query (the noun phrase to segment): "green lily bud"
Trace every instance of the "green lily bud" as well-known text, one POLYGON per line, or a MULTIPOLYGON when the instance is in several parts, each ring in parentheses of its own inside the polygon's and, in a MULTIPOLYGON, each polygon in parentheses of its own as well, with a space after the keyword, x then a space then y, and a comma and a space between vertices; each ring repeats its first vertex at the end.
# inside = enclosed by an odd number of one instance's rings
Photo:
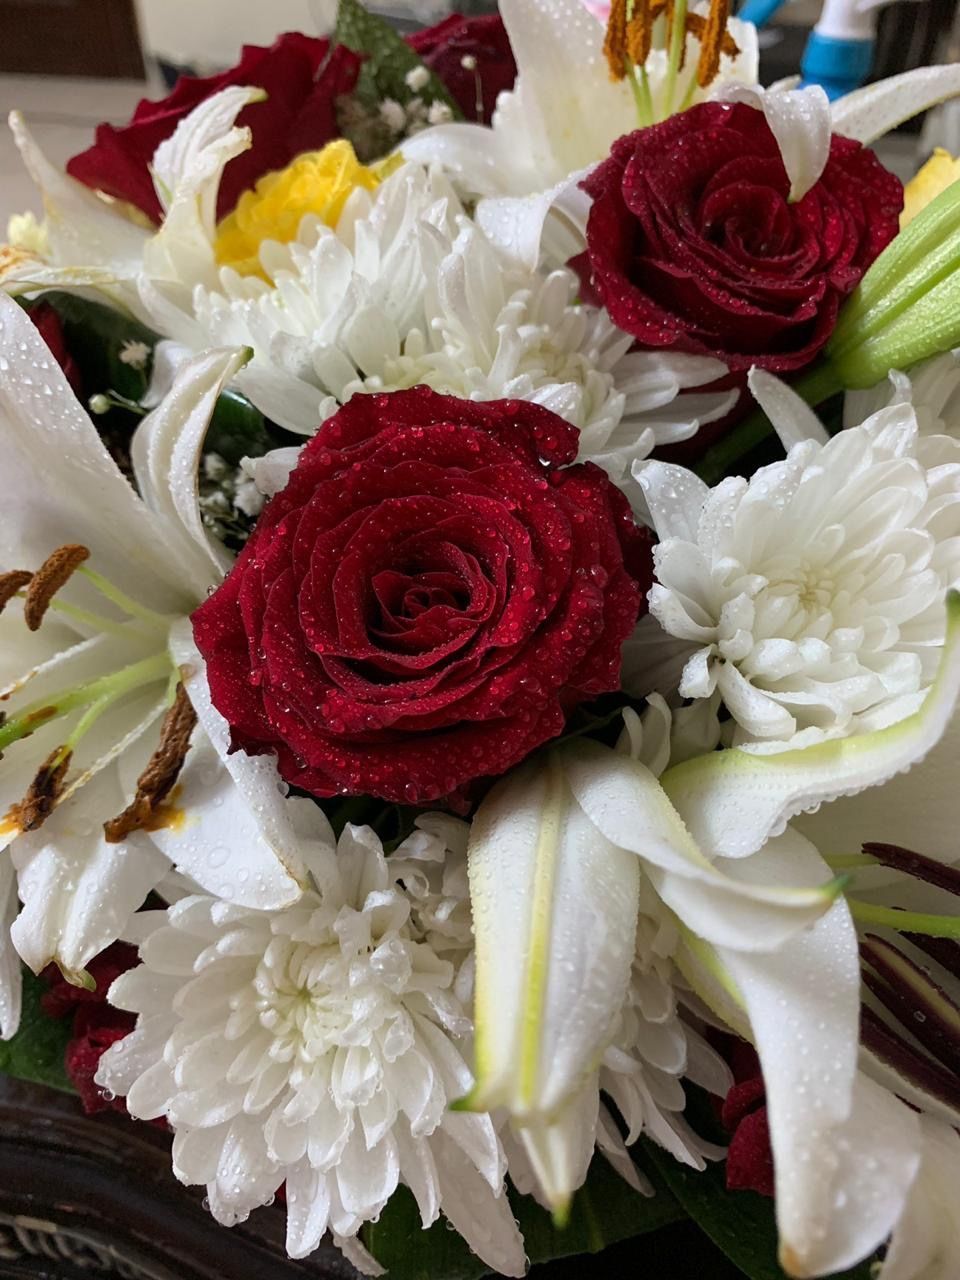
POLYGON ((960 345, 960 181, 953 183, 916 216, 876 260, 841 311, 838 322, 825 353, 839 384, 845 388, 867 388, 882 381, 892 369, 908 369, 918 362, 960 345))

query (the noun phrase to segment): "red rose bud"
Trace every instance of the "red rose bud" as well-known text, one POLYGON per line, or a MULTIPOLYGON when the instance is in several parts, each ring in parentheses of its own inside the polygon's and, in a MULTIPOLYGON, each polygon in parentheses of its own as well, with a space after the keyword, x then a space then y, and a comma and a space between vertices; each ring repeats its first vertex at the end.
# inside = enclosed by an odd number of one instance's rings
POLYGON ((467 120, 489 124, 499 93, 513 88, 517 74, 517 67, 506 29, 499 15, 488 15, 469 18, 458 14, 452 14, 438 24, 407 37, 407 42, 444 84, 461 109, 467 120))
POLYGON ((128 124, 119 128, 104 123, 97 128, 95 145, 68 161, 67 173, 84 184, 137 207, 156 223, 163 217, 149 169, 155 150, 196 106, 223 88, 238 85, 263 88, 267 99, 247 106, 240 114, 236 124, 252 129, 252 146, 227 164, 219 189, 216 217, 221 218, 233 210, 241 194, 268 172, 285 168, 298 153, 319 149, 338 136, 335 108, 337 98, 354 90, 362 59, 342 46, 332 49, 329 41, 290 32, 280 36, 272 47, 244 46, 239 64, 225 73, 203 78, 181 76, 170 96, 158 102, 141 100, 128 124))
POLYGON ((581 184, 594 199, 587 230, 588 252, 576 265, 615 323, 644 345, 715 356, 737 371, 756 365, 776 372, 794 371, 809 363, 831 337, 841 303, 897 232, 903 187, 865 147, 834 135, 828 161, 819 182, 797 203, 788 202, 790 185, 777 142, 761 111, 742 104, 704 103, 616 141, 610 155, 581 184))
POLYGON ((78 397, 82 397, 82 381, 80 369, 68 349, 65 335, 59 314, 49 303, 41 302, 30 308, 28 314, 57 363, 63 371, 72 388, 78 397))
POLYGON ((543 407, 520 401, 471 402, 418 389, 354 397, 308 442, 285 489, 269 503, 231 574, 193 616, 195 639, 204 657, 214 703, 231 725, 233 746, 252 753, 275 752, 283 778, 319 797, 361 793, 407 803, 435 801, 482 777, 502 773, 563 729, 566 713, 578 703, 619 687, 622 644, 634 627, 649 580, 649 536, 635 526, 623 495, 595 465, 574 463, 578 431, 543 407))

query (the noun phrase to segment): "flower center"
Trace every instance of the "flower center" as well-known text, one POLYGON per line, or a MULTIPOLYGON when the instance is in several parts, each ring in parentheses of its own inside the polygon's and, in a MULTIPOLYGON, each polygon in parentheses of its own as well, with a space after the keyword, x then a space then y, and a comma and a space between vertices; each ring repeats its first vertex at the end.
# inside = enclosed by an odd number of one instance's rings
POLYGON ((707 16, 688 12, 688 0, 612 0, 604 47, 604 51, 613 80, 628 79, 634 92, 641 125, 648 126, 690 106, 697 87, 704 90, 717 78, 721 56, 735 57, 740 50, 727 28, 731 7, 730 0, 711 0, 707 16), (648 78, 647 62, 653 49, 663 49, 667 55, 664 97, 659 110, 655 107, 648 78), (685 66, 687 35, 699 42, 699 56, 695 74, 682 91, 678 93, 678 76, 685 66))
POLYGON ((41 763, 22 800, 0 820, 0 834, 7 835, 39 829, 57 806, 112 756, 112 747, 101 748, 96 763, 69 776, 75 753, 97 723, 134 694, 146 692, 152 686, 166 687, 171 705, 160 729, 160 742, 138 781, 136 797, 124 813, 103 824, 107 841, 119 842, 135 829, 149 827, 174 784, 185 757, 196 718, 166 647, 169 619, 141 605, 84 564, 90 554, 85 547, 69 543, 53 552, 36 572, 15 569, 0 576, 0 610, 15 597, 23 600, 23 616, 29 630, 38 631, 49 610, 83 626, 87 631, 130 639, 131 662, 46 694, 11 714, 0 713, 0 754, 52 722, 73 717, 69 731, 41 763), (120 622, 54 598, 74 574, 84 577, 99 593, 127 616, 120 622))
POLYGON ((341 139, 330 143, 320 151, 302 154, 283 170, 267 174, 258 181, 254 189, 244 192, 234 211, 219 223, 214 249, 217 261, 243 275, 258 275, 269 280, 259 256, 261 244, 266 241, 289 243, 296 240, 303 217, 313 215, 330 227, 336 225, 351 194, 357 189, 373 192, 399 161, 389 161, 374 167, 363 166, 358 160, 351 144, 341 139))

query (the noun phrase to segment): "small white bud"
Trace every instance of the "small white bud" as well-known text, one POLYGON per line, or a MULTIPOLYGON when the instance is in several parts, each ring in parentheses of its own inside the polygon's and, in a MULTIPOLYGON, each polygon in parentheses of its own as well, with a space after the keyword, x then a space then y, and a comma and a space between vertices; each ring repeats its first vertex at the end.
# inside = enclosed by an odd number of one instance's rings
POLYGON ((112 406, 111 400, 105 395, 99 393, 91 396, 88 402, 89 409, 93 414, 100 415, 109 411, 112 406))
POLYGON ((395 133, 401 133, 405 129, 407 121, 406 112, 401 104, 392 99, 386 99, 380 104, 379 111, 381 118, 391 131, 395 133))
POLYGON ((462 68, 468 71, 475 71, 478 65, 476 55, 468 54, 462 57, 460 64, 462 68))
POLYGON ((418 65, 409 71, 405 77, 405 83, 413 92, 417 92, 425 87, 429 82, 430 78, 430 74, 427 68, 422 65, 418 65))
POLYGON ((431 125, 436 125, 448 123, 452 120, 452 111, 448 105, 439 101, 434 101, 430 106, 427 115, 428 120, 431 125))
POLYGON ((123 345, 119 354, 119 361, 133 368, 143 369, 148 361, 150 350, 146 343, 140 341, 128 340, 123 345))

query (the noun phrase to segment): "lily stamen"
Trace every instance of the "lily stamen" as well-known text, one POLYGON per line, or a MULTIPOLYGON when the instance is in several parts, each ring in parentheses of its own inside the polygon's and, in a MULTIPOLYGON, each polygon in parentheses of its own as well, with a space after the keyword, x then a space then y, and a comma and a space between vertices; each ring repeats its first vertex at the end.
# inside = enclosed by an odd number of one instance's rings
POLYGON ((24 604, 24 620, 29 630, 34 632, 39 630, 47 610, 53 598, 90 554, 87 548, 79 544, 65 544, 53 552, 33 575, 26 589, 24 604))
POLYGON ((167 713, 161 726, 159 743, 137 781, 137 790, 134 799, 121 814, 104 824, 105 838, 110 843, 120 843, 133 831, 147 827, 175 784, 189 749, 191 736, 198 719, 182 683, 178 683, 173 704, 167 713))
POLYGON ((109 674, 40 700, 24 709, 19 715, 10 717, 0 726, 0 752, 19 740, 27 737, 48 721, 107 699, 113 702, 127 694, 165 677, 170 667, 170 660, 166 652, 161 652, 109 674))
POLYGON ((62 796, 65 778, 72 759, 73 752, 63 746, 58 746, 43 763, 32 781, 24 798, 14 809, 11 818, 23 832, 33 831, 40 828, 53 811, 62 796))
POLYGON ((603 48, 612 79, 619 81, 629 79, 636 98, 641 125, 653 124, 658 117, 653 107, 645 65, 653 47, 655 24, 663 18, 662 47, 667 51, 666 85, 661 118, 691 105, 696 87, 707 88, 718 75, 722 56, 736 57, 740 50, 728 29, 731 7, 730 0, 711 0, 707 15, 689 12, 687 0, 614 0, 611 6, 603 48), (700 45, 697 69, 686 88, 681 101, 677 102, 677 77, 686 65, 687 35, 692 35, 700 45))

